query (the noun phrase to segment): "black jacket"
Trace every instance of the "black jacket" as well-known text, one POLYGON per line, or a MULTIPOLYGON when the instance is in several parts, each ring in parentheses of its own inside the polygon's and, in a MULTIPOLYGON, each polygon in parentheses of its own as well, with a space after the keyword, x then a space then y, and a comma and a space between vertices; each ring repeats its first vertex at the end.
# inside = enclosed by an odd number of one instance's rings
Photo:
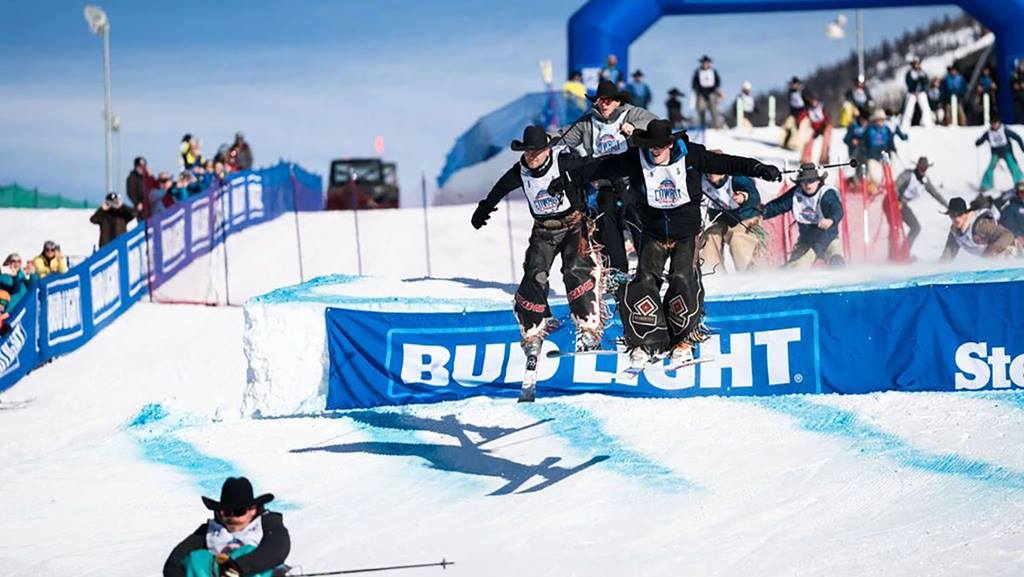
MULTIPOLYGON (((586 207, 586 199, 584 187, 585 180, 580 180, 575 174, 580 170, 586 167, 591 160, 580 157, 570 152, 566 151, 560 153, 556 159, 554 155, 550 156, 551 162, 557 161, 562 175, 570 175, 569 179, 562 179, 562 185, 571 205, 570 209, 557 214, 546 215, 542 218, 534 216, 540 220, 560 219, 577 210, 581 210, 586 207)), ((506 171, 494 185, 488 195, 478 204, 492 209, 496 207, 501 200, 511 192, 523 187, 521 168, 525 166, 520 160, 506 171)), ((550 164, 545 164, 533 173, 545 172, 550 164)))
MULTIPOLYGON (((283 564, 290 551, 290 538, 280 513, 264 512, 262 516, 263 536, 259 546, 249 554, 239 557, 236 561, 243 577, 270 570, 283 564)), ((163 577, 185 577, 185 572, 183 562, 192 551, 207 549, 206 541, 207 523, 204 523, 174 548, 165 563, 163 569, 163 577)))
POLYGON ((145 176, 133 169, 126 180, 126 193, 131 202, 133 207, 141 205, 146 202, 147 189, 145 176))
POLYGON ((126 233, 128 223, 135 218, 135 211, 129 206, 123 204, 119 207, 112 207, 107 210, 98 208, 90 218, 90 222, 99 225, 100 229, 100 233, 99 246, 102 247, 112 241, 120 235, 126 233))
POLYGON ((603 178, 628 177, 638 204, 638 209, 644 234, 661 241, 685 239, 695 236, 702 231, 700 204, 702 199, 701 179, 704 173, 744 176, 754 176, 754 169, 762 163, 755 159, 708 152, 703 145, 691 142, 685 137, 673 145, 671 156, 673 163, 682 153, 681 141, 686 146, 686 185, 691 201, 678 207, 666 210, 648 206, 640 155, 650 154, 648 149, 631 149, 619 154, 596 159, 596 169, 588 178, 592 180, 603 178))

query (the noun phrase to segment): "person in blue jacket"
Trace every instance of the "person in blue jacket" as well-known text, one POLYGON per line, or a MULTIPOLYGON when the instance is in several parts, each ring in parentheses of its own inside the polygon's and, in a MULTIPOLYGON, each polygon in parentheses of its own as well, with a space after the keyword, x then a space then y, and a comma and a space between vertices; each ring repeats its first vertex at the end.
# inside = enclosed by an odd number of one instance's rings
POLYGON ((869 125, 869 117, 866 115, 858 115, 852 124, 848 127, 844 138, 844 142, 848 148, 848 154, 849 158, 858 160, 858 166, 864 165, 866 152, 866 135, 869 125))
MULTIPOLYGON (((746 271, 756 266, 757 258, 764 252, 766 235, 760 225, 761 219, 760 209, 761 199, 755 183, 749 177, 718 174, 704 174, 702 181, 702 191, 707 200, 707 218, 709 223, 704 229, 704 244, 701 251, 703 269, 714 272, 724 262, 724 250, 727 245, 736 271, 746 271)), ((711 152, 721 153, 720 149, 711 152)))
POLYGON ((865 148, 866 164, 869 178, 868 187, 869 192, 874 192, 878 183, 882 182, 883 170, 882 164, 887 154, 896 152, 895 138, 899 137, 904 141, 908 140, 908 136, 897 126, 893 128, 887 122, 888 118, 884 110, 878 108, 872 115, 870 124, 865 133, 865 148))
POLYGON ((930 82, 926 72, 922 68, 920 57, 915 57, 905 76, 905 83, 907 92, 902 119, 902 129, 907 130, 911 126, 915 111, 915 105, 920 111, 920 125, 926 127, 933 127, 933 118, 927 93, 930 82))
POLYGON ((1001 208, 1000 215, 999 224, 1010 231, 1015 237, 1015 241, 1018 246, 1018 252, 1024 251, 1024 180, 1016 183, 1014 197, 1001 208))
POLYGON ((6 257, 0 270, 0 290, 7 291, 10 295, 9 309, 13 309, 28 292, 38 279, 32 261, 28 262, 24 269, 22 268, 23 262, 22 257, 17 253, 12 253, 6 257))
POLYGON ((967 119, 964 104, 966 98, 967 88, 967 84, 965 79, 954 65, 950 65, 947 69, 947 74, 943 80, 942 86, 943 98, 943 104, 945 108, 945 125, 952 125, 952 115, 955 108, 957 113, 957 125, 962 126, 966 125, 967 119), (954 109, 952 100, 952 96, 956 96, 956 105, 954 109))
POLYGON ((638 69, 633 73, 632 80, 626 87, 631 97, 631 103, 635 106, 646 109, 649 108, 652 98, 651 91, 648 85, 644 81, 644 75, 642 70, 638 69))
POLYGON ((798 226, 798 239, 786 268, 809 268, 819 258, 834 268, 846 265, 839 237, 839 225, 843 217, 843 208, 839 194, 833 186, 824 184, 826 173, 818 171, 814 163, 805 163, 801 166, 793 187, 763 207, 763 218, 769 219, 791 211, 798 226))
POLYGON ((979 191, 984 192, 990 190, 993 186, 994 171, 999 161, 1003 159, 1010 171, 1014 182, 1024 181, 1024 176, 1015 159, 1012 148, 1012 141, 1016 141, 1019 147, 1024 148, 1024 140, 1016 133, 1003 126, 997 114, 993 113, 989 130, 976 140, 975 145, 980 147, 985 141, 989 143, 991 150, 991 159, 980 184, 979 191))

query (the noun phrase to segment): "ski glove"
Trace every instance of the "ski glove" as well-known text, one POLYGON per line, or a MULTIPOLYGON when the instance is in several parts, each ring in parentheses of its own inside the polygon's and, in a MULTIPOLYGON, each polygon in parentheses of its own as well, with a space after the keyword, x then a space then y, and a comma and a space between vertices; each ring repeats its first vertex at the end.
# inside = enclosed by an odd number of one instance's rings
POLYGON ((753 168, 753 176, 763 180, 772 181, 782 181, 782 174, 778 167, 769 164, 759 163, 753 168))
POLYGON ((560 199, 564 195, 566 182, 562 176, 558 176, 552 180, 547 189, 547 192, 553 197, 560 199))
POLYGON ((490 217, 490 214, 496 211, 497 207, 488 205, 485 201, 481 201, 478 205, 472 216, 471 223, 475 229, 480 229, 486 224, 490 217))

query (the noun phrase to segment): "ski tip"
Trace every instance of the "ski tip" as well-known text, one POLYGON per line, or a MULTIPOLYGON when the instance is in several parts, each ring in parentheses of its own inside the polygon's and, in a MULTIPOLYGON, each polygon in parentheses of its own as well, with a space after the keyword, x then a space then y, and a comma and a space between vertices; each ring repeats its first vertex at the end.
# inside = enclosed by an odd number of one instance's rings
POLYGON ((546 359, 547 358, 557 358, 561 356, 562 356, 562 352, 556 349, 551 349, 553 350, 548 350, 545 354, 546 359))

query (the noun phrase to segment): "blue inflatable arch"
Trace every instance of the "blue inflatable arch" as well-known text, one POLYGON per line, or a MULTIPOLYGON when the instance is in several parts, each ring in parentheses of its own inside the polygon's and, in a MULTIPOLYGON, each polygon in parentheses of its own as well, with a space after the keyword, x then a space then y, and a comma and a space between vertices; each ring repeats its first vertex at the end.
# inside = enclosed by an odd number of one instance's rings
POLYGON ((628 49, 631 43, 663 16, 672 15, 786 11, 943 5, 957 4, 995 34, 995 50, 1000 86, 998 100, 1000 114, 1005 122, 1012 121, 1014 108, 1007 81, 1017 58, 1024 58, 1024 33, 1019 29, 1024 21, 1024 0, 721 0, 590 0, 570 18, 568 29, 568 59, 570 71, 602 67, 608 54, 617 54, 620 70, 628 70, 628 49))

